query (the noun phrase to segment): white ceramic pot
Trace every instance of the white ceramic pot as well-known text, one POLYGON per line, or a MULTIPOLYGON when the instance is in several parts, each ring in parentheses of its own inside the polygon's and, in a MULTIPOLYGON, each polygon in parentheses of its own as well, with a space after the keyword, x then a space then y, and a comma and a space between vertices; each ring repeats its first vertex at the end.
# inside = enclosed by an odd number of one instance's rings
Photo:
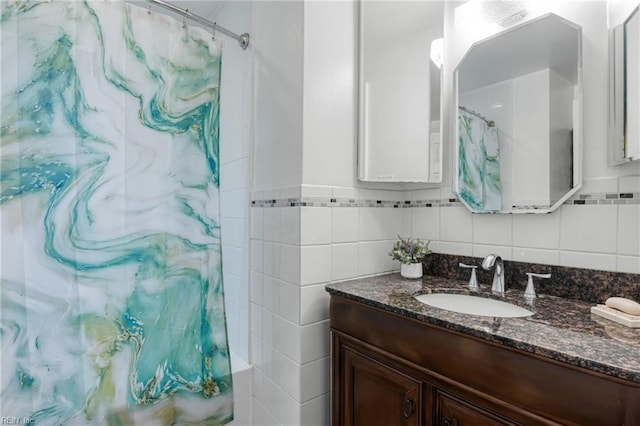
POLYGON ((401 264, 401 276, 405 278, 413 279, 417 279, 423 277, 423 273, 422 262, 418 263, 406 264, 401 264))

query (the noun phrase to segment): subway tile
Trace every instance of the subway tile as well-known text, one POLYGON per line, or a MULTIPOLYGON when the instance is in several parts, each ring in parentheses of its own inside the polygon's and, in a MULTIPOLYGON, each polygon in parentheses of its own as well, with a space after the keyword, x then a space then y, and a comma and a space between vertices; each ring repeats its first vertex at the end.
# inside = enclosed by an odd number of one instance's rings
POLYGON ((602 253, 616 253, 616 242, 617 206, 600 206, 564 205, 562 209, 560 236, 560 248, 564 251, 576 251, 602 253))
POLYGON ((603 178, 583 178, 582 187, 579 192, 581 194, 612 193, 618 192, 618 177, 605 177, 603 178))
POLYGON ((329 295, 325 289, 325 284, 319 284, 317 285, 313 285, 305 286, 300 289, 300 324, 304 325, 328 319, 329 317, 329 295))
POLYGON ((640 274, 640 256, 622 256, 618 255, 617 258, 617 266, 616 271, 619 272, 635 274, 640 274))
MULTIPOLYGON (((252 370, 252 375, 253 377, 252 382, 253 386, 252 387, 252 395, 258 399, 262 399, 263 391, 263 385, 264 375, 257 362, 255 362, 255 354, 254 357, 254 367, 252 370)), ((258 342, 259 339, 254 339, 252 345, 254 347, 258 345, 261 346, 261 343, 258 342)))
POLYGON ((302 404, 301 412, 301 425, 308 426, 325 426, 331 424, 330 416, 331 412, 330 407, 330 392, 302 404))
POLYGON ((281 388, 275 388, 275 397, 276 403, 274 412, 277 418, 281 421, 283 425, 300 425, 300 404, 287 394, 281 388))
POLYGON ((365 207, 361 207, 359 210, 359 231, 358 237, 359 241, 369 241, 382 239, 383 235, 383 208, 365 207))
MULTIPOLYGON (((440 220, 441 208, 433 208, 421 207, 419 208, 402 209, 409 211, 411 215, 411 237, 426 240, 439 240, 440 232, 440 220)), ((444 212, 448 212, 448 209, 444 212)))
POLYGON ((300 281, 300 246, 284 245, 284 244, 280 246, 280 278, 292 284, 299 285, 300 281))
POLYGON ((281 208, 268 207, 263 209, 263 237, 266 242, 280 242, 280 229, 281 225, 280 220, 281 208))
POLYGON ((301 277, 300 281, 301 285, 305 285, 329 282, 331 279, 331 246, 327 245, 320 246, 304 246, 300 248, 301 258, 301 277))
POLYGON ((286 199, 296 199, 301 197, 301 187, 299 186, 293 186, 289 187, 285 187, 280 189, 280 194, 279 198, 286 199))
MULTIPOLYGON (((266 348, 268 346, 272 347, 274 343, 274 330, 275 318, 273 313, 267 308, 262 309, 262 324, 263 356, 263 362, 265 362, 266 348)), ((266 372, 266 367, 264 367, 264 368, 266 372)))
POLYGON ((512 245, 512 215, 490 214, 477 214, 472 215, 473 235, 473 244, 509 246, 512 245))
POLYGON ((394 244, 395 240, 387 240, 385 241, 381 241, 377 243, 378 245, 379 255, 381 260, 381 264, 382 272, 386 272, 398 270, 400 269, 400 262, 393 260, 389 254, 394 244))
POLYGON ((328 199, 333 196, 333 187, 329 186, 309 185, 302 185, 301 190, 301 196, 305 198, 323 198, 328 199))
POLYGON ((222 218, 246 218, 250 215, 248 213, 250 209, 249 205, 248 190, 246 189, 240 189, 242 190, 224 191, 220 191, 220 214, 222 218))
POLYGON ((331 281, 342 280, 357 277, 358 275, 358 243, 350 243, 348 244, 333 244, 331 247, 331 281))
POLYGON ((289 396, 298 401, 301 401, 301 377, 303 373, 299 364, 282 355, 279 358, 278 375, 279 381, 277 382, 289 396))
POLYGON ((222 246, 222 251, 224 262, 224 268, 225 272, 233 274, 237 276, 242 276, 243 272, 246 267, 247 250, 243 248, 228 246, 222 246))
POLYGON ((441 198, 440 189, 438 188, 432 188, 434 189, 418 190, 414 190, 405 195, 405 199, 410 201, 427 200, 436 200, 441 198))
POLYGON ((225 303, 230 303, 235 305, 239 305, 240 293, 240 278, 233 274, 225 273, 223 270, 223 284, 225 300, 225 303))
MULTIPOLYGON (((403 208, 399 210, 401 210, 402 214, 402 228, 400 234, 402 236, 413 235, 412 218, 413 212, 411 211, 415 209, 403 208)), ((439 223, 437 232, 439 233, 439 223)))
POLYGON ((621 255, 640 256, 640 205, 620 205, 618 208, 618 230, 617 253, 621 255))
POLYGON ((251 270, 259 273, 263 273, 264 251, 264 245, 263 241, 257 240, 251 240, 251 270))
POLYGON ((300 374, 301 378, 301 396, 300 401, 304 403, 305 402, 327 393, 330 389, 330 371, 331 361, 330 357, 327 357, 302 365, 300 374))
POLYGON ((331 241, 331 207, 301 207, 300 221, 301 225, 300 230, 300 240, 302 245, 306 245, 329 244, 331 241))
POLYGON ((560 265, 570 267, 591 269, 595 270, 614 271, 616 270, 616 256, 607 254, 599 253, 573 252, 574 251, 560 251, 560 265))
POLYGON ((382 239, 395 239, 402 231, 403 224, 402 221, 403 217, 402 213, 402 209, 398 208, 382 208, 383 216, 383 226, 382 239))
POLYGON ((220 153, 221 165, 225 165, 244 159, 248 158, 250 142, 250 131, 249 127, 245 125, 232 133, 230 132, 225 134, 223 138, 221 135, 220 142, 220 153))
POLYGON ((360 198, 360 193, 359 189, 355 188, 347 187, 333 187, 332 193, 332 197, 338 199, 352 199, 356 200, 360 198))
POLYGON ((280 317, 276 317, 275 325, 277 332, 274 336, 274 347, 283 354, 295 362, 301 363, 300 350, 302 329, 297 324, 280 317))
POLYGON ((263 216, 264 208, 260 207, 251 208, 250 239, 263 240, 264 232, 264 221, 263 216))
POLYGON ((634 176, 621 176, 619 179, 619 193, 640 193, 640 175, 636 175, 634 176))
POLYGON ((272 277, 268 276, 263 276, 263 306, 267 309, 274 313, 278 313, 280 309, 280 281, 272 277))
POLYGON ((371 241, 365 242, 358 243, 358 255, 357 259, 358 271, 358 276, 376 274, 381 273, 383 269, 379 246, 376 241, 371 241))
POLYGON ((437 252, 445 254, 457 255, 466 256, 473 256, 473 245, 468 243, 458 243, 443 241, 439 241, 439 249, 437 252))
POLYGON ((248 159, 244 158, 245 159, 238 160, 231 163, 221 165, 220 172, 220 190, 229 191, 241 189, 245 189, 249 187, 249 164, 248 159))
POLYGON ((487 245, 473 244, 473 257, 485 257, 490 254, 495 254, 501 257, 505 260, 512 260, 513 250, 511 246, 503 246, 487 245))
POLYGON ((303 364, 330 356, 330 340, 329 321, 328 320, 300 327, 300 340, 301 346, 300 363, 303 364))
POLYGON ((225 245, 242 248, 246 248, 248 239, 247 230, 248 223, 246 219, 228 218, 226 219, 221 219, 221 239, 222 245, 225 245))
POLYGON ((281 209, 281 213, 280 217, 281 221, 280 230, 280 240, 283 244, 300 245, 300 207, 287 207, 281 209))
POLYGON ((252 271, 250 277, 251 275, 251 284, 250 297, 250 301, 257 304, 262 305, 263 297, 263 278, 262 274, 254 271, 252 271))
POLYGON ((464 207, 446 207, 446 211, 443 211, 440 220, 441 225, 440 230, 440 241, 455 242, 468 243, 472 241, 472 214, 464 207))
POLYGON ((562 209, 552 213, 543 215, 532 214, 520 215, 513 215, 513 242, 514 246, 557 250, 560 245, 560 226, 562 209))
POLYGON ((265 242, 263 248, 263 273, 268 276, 275 277, 280 277, 280 251, 281 249, 280 244, 276 243, 265 242))
POLYGON ((359 208, 354 208, 334 207, 332 210, 332 242, 334 243, 353 242, 358 241, 359 225, 359 208))
POLYGON ((295 285, 284 282, 279 282, 279 314, 285 319, 294 323, 298 324, 300 316, 300 286, 295 285))
POLYGON ((262 338, 262 307, 255 303, 251 303, 251 333, 256 336, 262 338))
POLYGON ((560 254, 559 250, 551 250, 520 247, 513 247, 513 260, 518 262, 529 263, 534 263, 552 265, 559 265, 560 259, 560 254))

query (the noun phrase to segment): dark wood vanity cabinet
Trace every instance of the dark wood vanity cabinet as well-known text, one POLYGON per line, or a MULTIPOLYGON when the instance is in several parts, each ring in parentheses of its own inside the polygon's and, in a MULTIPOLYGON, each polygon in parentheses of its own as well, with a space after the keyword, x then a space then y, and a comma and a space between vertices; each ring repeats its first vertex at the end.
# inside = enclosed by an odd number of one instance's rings
POLYGON ((332 295, 330 320, 332 333, 332 426, 383 426, 426 425, 449 426, 520 425, 640 425, 640 385, 513 349, 508 347, 332 295))

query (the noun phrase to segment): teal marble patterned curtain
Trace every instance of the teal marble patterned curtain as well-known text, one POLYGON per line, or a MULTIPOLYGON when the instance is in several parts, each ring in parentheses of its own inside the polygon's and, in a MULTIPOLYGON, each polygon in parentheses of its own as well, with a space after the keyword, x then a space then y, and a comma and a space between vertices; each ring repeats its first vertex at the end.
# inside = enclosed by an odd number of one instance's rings
POLYGON ((221 275, 218 133, 221 50, 208 33, 161 14, 113 1, 6 1, 1 1, 0 30, 0 259, 0 339, 0 416, 38 425, 211 425, 228 423, 233 417, 232 388, 221 275))
POLYGON ((496 127, 490 126, 482 119, 459 108, 458 113, 458 133, 459 137, 458 146, 458 195, 473 209, 479 211, 502 211, 500 151, 499 147, 498 132, 496 127))

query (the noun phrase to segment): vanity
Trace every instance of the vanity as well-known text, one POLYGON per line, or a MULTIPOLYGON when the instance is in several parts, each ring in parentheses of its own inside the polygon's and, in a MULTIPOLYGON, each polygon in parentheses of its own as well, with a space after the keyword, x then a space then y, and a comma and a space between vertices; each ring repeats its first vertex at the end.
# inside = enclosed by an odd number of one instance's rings
MULTIPOLYGON (((464 314, 432 307, 417 300, 414 296, 431 293, 468 293, 467 283, 456 279, 426 276, 421 280, 406 280, 396 273, 328 285, 332 339, 332 421, 333 425, 541 425, 567 424, 578 425, 640 425, 640 329, 628 329, 590 314, 592 303, 543 295, 528 304, 524 299, 522 289, 508 289, 503 300, 533 311, 533 316, 514 318, 497 318, 464 314)), ((481 285, 481 295, 489 297, 491 289, 481 285)))

